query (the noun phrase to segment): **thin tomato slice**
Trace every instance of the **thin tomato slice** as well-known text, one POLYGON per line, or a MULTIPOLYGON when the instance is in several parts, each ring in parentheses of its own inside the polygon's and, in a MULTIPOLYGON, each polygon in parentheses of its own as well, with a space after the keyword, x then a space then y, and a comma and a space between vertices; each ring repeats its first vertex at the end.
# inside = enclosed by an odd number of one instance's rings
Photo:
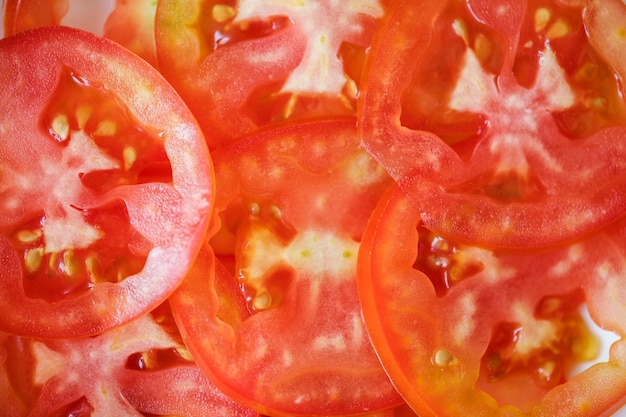
POLYGON ((586 239, 547 250, 496 250, 455 242, 423 227, 419 209, 397 188, 381 200, 366 229, 359 254, 359 292, 365 321, 374 346, 391 379, 410 406, 421 416, 447 416, 487 415, 502 416, 606 416, 626 402, 626 363, 623 319, 625 294, 620 284, 626 273, 623 223, 615 232, 607 230, 586 239), (581 314, 585 306, 596 325, 621 337, 611 345, 608 361, 589 365, 602 348, 581 314))
POLYGON ((2 368, 8 376, 8 381, 22 399, 25 411, 18 415, 73 416, 151 416, 178 415, 204 417, 258 417, 258 414, 232 401, 213 386, 194 363, 181 341, 166 304, 155 311, 123 326, 93 337, 48 340, 32 339, 15 336, 4 336, 2 347, 6 353, 7 360, 2 368))
MULTIPOLYGON (((443 2, 399 1, 385 28, 378 35, 366 71, 360 111, 363 143, 421 208, 425 224, 452 238, 493 246, 522 247, 553 244, 592 231, 622 216, 626 208, 625 143, 626 106, 620 79, 625 66, 619 53, 621 20, 600 17, 596 4, 569 6, 548 0, 536 0, 515 3, 487 0, 443 2)), ((613 5, 620 13, 624 5, 613 5)))
POLYGON ((80 30, 56 26, 21 33, 0 41, 1 62, 12 62, 0 71, 0 83, 6 93, 1 101, 0 190, 2 208, 0 212, 1 300, 0 328, 7 332, 23 335, 47 337, 65 337, 98 333, 131 320, 155 307, 173 291, 187 272, 205 235, 213 199, 213 171, 205 141, 194 119, 177 94, 151 66, 115 43, 80 30))
POLYGON ((374 27, 384 11, 383 2, 376 0, 352 0, 349 6, 333 1, 294 2, 245 0, 203 1, 162 0, 158 3, 156 19, 156 42, 159 68, 186 101, 199 120, 212 150, 260 127, 287 120, 333 116, 354 115, 363 61, 374 27))
POLYGON ((171 298, 172 309, 184 340, 199 365, 221 389, 251 408, 272 416, 356 414, 377 411, 400 404, 401 400, 382 369, 363 326, 356 289, 356 257, 363 228, 378 198, 392 181, 360 146, 354 119, 290 125, 265 131, 214 151, 217 189, 216 207, 221 219, 219 231, 211 240, 212 247, 201 253, 193 271, 171 298), (221 259, 235 258, 227 269, 213 259, 213 247, 221 259))

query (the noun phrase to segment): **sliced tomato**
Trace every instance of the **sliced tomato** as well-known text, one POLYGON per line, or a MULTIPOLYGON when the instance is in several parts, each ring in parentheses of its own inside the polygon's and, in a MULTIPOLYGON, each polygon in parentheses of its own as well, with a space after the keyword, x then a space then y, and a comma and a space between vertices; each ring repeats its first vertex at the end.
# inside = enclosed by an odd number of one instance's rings
POLYGON ((104 24, 103 31, 104 36, 119 43, 140 56, 154 66, 157 66, 156 48, 155 41, 155 21, 157 1, 151 0, 117 0, 114 8, 108 16, 104 24))
POLYGON ((259 127, 288 119, 316 118, 320 116, 354 115, 355 101, 363 61, 376 21, 383 13, 383 7, 378 0, 359 0, 350 2, 350 6, 335 1, 297 2, 247 0, 203 1, 162 0, 158 3, 156 21, 157 54, 161 71, 182 95, 199 120, 211 148, 224 144, 259 127))
POLYGON ((606 416, 626 402, 626 355, 624 337, 626 329, 622 320, 626 296, 620 283, 626 274, 626 254, 624 242, 624 224, 619 226, 619 233, 606 232, 549 250, 496 250, 455 242, 424 227, 419 210, 401 190, 395 189, 381 200, 366 229, 359 254, 359 292, 365 321, 374 346, 394 384, 418 415, 447 417, 474 415, 515 416, 606 416), (585 308, 598 326, 621 337, 611 347, 609 360, 589 366, 602 348, 581 314, 585 308))
POLYGON ((169 308, 165 305, 153 314, 144 316, 123 326, 94 337, 50 340, 31 339, 14 336, 6 336, 3 346, 7 353, 6 369, 11 383, 21 395, 27 411, 19 415, 73 416, 147 416, 177 415, 205 417, 215 416, 252 417, 258 414, 235 403, 215 388, 194 364, 173 325, 169 308))
MULTIPOLYGON (((624 60, 619 53, 621 20, 600 18, 597 3, 571 6, 549 0, 535 0, 513 3, 495 0, 449 1, 439 2, 400 1, 376 40, 366 72, 360 111, 363 143, 421 208, 423 223, 451 238, 493 246, 522 247, 553 244, 592 231, 622 216, 626 208, 625 144, 626 140, 626 104, 623 99, 624 60)), ((624 13, 623 4, 613 4, 618 13, 624 13)))
POLYGON ((213 199, 213 170, 204 138, 191 114, 177 94, 153 68, 118 44, 77 29, 55 26, 20 33, 0 41, 0 59, 8 64, 0 72, 0 82, 5 92, 0 102, 0 162, 0 255, 4 262, 0 275, 0 329, 14 334, 43 337, 63 337, 94 334, 124 323, 154 308, 174 290, 187 272, 205 235, 213 199))
POLYGON ((363 326, 356 289, 356 257, 363 228, 378 198, 392 180, 360 146, 354 119, 291 125, 264 131, 213 152, 216 169, 217 196, 216 207, 221 219, 220 230, 210 241, 220 259, 235 257, 230 269, 214 263, 212 248, 204 250, 189 276, 171 298, 173 312, 186 344, 199 365, 221 389, 249 407, 271 416, 356 414, 377 411, 400 404, 401 400, 382 369, 363 326))
POLYGON ((3 20, 6 36, 37 27, 52 25, 66 25, 101 34, 104 22, 113 5, 114 0, 98 0, 87 2, 64 0, 4 0, 3 5, 3 20))

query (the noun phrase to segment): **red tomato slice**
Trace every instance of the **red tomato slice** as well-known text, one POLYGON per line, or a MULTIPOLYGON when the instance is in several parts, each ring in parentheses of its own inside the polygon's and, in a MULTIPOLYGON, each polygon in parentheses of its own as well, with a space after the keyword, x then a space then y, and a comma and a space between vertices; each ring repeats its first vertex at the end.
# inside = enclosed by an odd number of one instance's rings
POLYGON ((353 414, 371 412, 398 405, 401 401, 381 367, 362 324, 356 288, 356 257, 363 228, 382 190, 390 184, 390 179, 368 154, 360 148, 354 120, 341 120, 292 125, 265 131, 213 152, 216 169, 217 205, 222 221, 220 232, 210 241, 221 256, 234 255, 234 274, 219 265, 215 268, 211 249, 201 253, 193 271, 171 298, 172 309, 184 340, 201 368, 229 395, 252 408, 272 416, 353 414))
POLYGON ((376 21, 384 12, 379 0, 359 0, 351 2, 350 7, 335 1, 297 2, 245 0, 241 1, 228 0, 220 2, 161 0, 157 6, 156 27, 157 54, 161 71, 181 94, 199 120, 211 149, 227 143, 262 126, 285 120, 331 116, 354 115, 355 101, 363 61, 376 21))
POLYGON ((121 1, 117 0, 114 8, 108 16, 104 25, 103 32, 104 36, 119 43, 143 58, 154 66, 157 66, 156 48, 155 41, 155 18, 157 5, 157 1, 151 0, 127 0, 121 1))
POLYGON ((0 82, 5 92, 0 103, 1 168, 0 252, 3 262, 0 278, 0 329, 15 334, 46 337, 63 337, 94 334, 124 323, 154 308, 174 290, 189 268, 205 235, 213 198, 213 171, 205 141, 194 119, 176 93, 152 67, 115 43, 80 30, 57 26, 24 32, 0 41, 0 61, 8 63, 0 72, 0 82))
POLYGON ((144 316, 123 326, 94 337, 69 339, 40 340, 11 336, 4 339, 3 348, 8 352, 5 367, 11 383, 22 396, 26 411, 23 415, 68 416, 86 415, 95 416, 113 416, 178 415, 204 417, 254 417, 258 414, 235 403, 215 388, 194 364, 178 336, 167 329, 169 310, 159 309, 157 314, 144 316))
POLYGON ((399 2, 385 29, 378 34, 366 75, 360 110, 363 143, 420 206, 424 223, 451 238, 493 246, 522 247, 553 244, 591 231, 621 217, 626 209, 625 132, 626 109, 620 77, 624 71, 624 61, 616 51, 621 41, 607 33, 619 33, 621 21, 599 18, 592 7, 565 7, 549 0, 511 3, 491 0, 455 1, 442 2, 399 2), (586 26, 598 27, 606 23, 605 36, 596 29, 588 40, 586 26), (607 53, 600 52, 607 43, 607 53))
MULTIPOLYGON (((52 25, 66 25, 101 34, 106 17, 113 7, 114 0, 96 0, 88 2, 64 0, 4 0, 3 5, 3 20, 6 36, 37 27, 52 25)), ((125 33, 131 29, 127 27, 125 33)), ((137 26, 138 22, 132 25, 137 26)))
POLYGON ((548 416, 606 416, 626 402, 626 363, 624 311, 626 296, 621 283, 626 273, 625 225, 619 225, 619 233, 606 232, 551 250, 504 251, 456 243, 423 227, 418 208, 398 189, 383 198, 374 213, 364 235, 358 263, 359 291, 365 321, 375 349, 397 389, 419 416, 548 416), (611 345, 609 361, 598 363, 577 374, 575 366, 595 358, 600 348, 581 316, 580 309, 585 303, 594 322, 623 338, 611 345))
POLYGON ((157 2, 152 0, 132 0, 116 1, 114 7, 112 1, 98 0, 90 3, 72 2, 65 0, 6 0, 3 5, 5 36, 37 27, 63 24, 100 34, 119 43, 140 56, 154 66, 157 65, 154 30, 154 25, 157 2), (106 15, 106 20, 100 17, 94 18, 99 15, 106 15))

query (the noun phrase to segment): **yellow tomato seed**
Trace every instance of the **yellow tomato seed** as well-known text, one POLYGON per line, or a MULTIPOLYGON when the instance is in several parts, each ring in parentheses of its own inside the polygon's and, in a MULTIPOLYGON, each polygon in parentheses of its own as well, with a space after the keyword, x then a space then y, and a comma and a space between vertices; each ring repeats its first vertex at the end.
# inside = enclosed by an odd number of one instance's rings
POLYGON ((115 122, 107 119, 100 122, 97 127, 96 131, 94 133, 98 136, 112 136, 116 134, 117 132, 117 126, 115 122))
POLYGON ((66 141, 69 136, 70 128, 69 121, 67 115, 63 114, 59 114, 53 119, 51 129, 52 129, 52 133, 56 136, 58 140, 62 141, 66 141))
POLYGON ((536 10, 534 18, 535 29, 536 33, 542 31, 547 25, 551 18, 551 12, 546 8, 540 8, 536 10))
POLYGON ((271 297, 267 292, 263 292, 259 294, 254 298, 252 305, 255 310, 264 310, 270 307, 271 301, 271 297))
POLYGON ((453 365, 457 362, 456 358, 446 349, 439 349, 435 352, 434 361, 437 366, 444 367, 448 366, 453 365))
POLYGON ((42 247, 30 249, 25 252, 25 263, 26 269, 29 273, 33 273, 37 271, 41 266, 44 254, 44 251, 42 247))
POLYGON ((79 106, 76 110, 76 117, 79 129, 83 130, 92 113, 92 109, 90 107, 86 106, 79 106))
POLYGON ((133 165, 135 162, 137 158, 137 152, 135 148, 131 146, 126 146, 123 150, 123 156, 124 166, 125 170, 129 170, 133 165))
POLYGON ((27 230, 29 229, 25 229, 17 232, 16 236, 17 238, 20 242, 25 244, 32 243, 37 240, 42 236, 42 232, 41 229, 35 229, 27 230))
POLYGON ((222 23, 230 19, 236 15, 236 11, 233 7, 226 5, 218 4, 213 7, 212 12, 212 17, 217 23, 222 23))
POLYGON ((550 39, 555 39, 564 37, 568 35, 570 30, 568 24, 559 18, 555 23, 551 25, 546 36, 550 39))

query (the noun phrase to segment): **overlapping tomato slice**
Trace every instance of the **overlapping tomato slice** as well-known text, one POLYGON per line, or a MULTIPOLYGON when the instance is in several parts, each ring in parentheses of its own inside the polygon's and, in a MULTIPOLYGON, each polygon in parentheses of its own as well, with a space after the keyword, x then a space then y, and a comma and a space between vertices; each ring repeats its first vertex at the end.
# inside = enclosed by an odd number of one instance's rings
POLYGON ((621 285, 626 266, 624 247, 624 224, 599 232, 592 237, 558 247, 520 251, 498 250, 455 242, 424 227, 419 210, 403 192, 397 188, 382 199, 366 229, 359 257, 359 288, 365 321, 378 354, 398 390, 419 416, 511 415, 566 415, 571 416, 608 415, 626 401, 626 365, 623 360, 625 326, 623 322, 625 294, 621 285), (581 315, 585 308, 598 326, 620 337, 611 347, 609 360, 590 366, 586 363, 595 358, 601 348, 581 315))
POLYGON ((4 382, 19 395, 18 410, 8 409, 6 397, 1 400, 3 415, 12 416, 36 415, 57 416, 109 416, 113 415, 134 416, 161 415, 254 417, 258 414, 235 403, 214 387, 194 363, 180 339, 167 304, 163 304, 153 312, 125 325, 94 337, 47 340, 4 335, 0 347, 4 359, 0 364, 4 382))
POLYGON ((356 286, 356 258, 363 229, 371 211, 382 192, 390 183, 390 178, 360 146, 354 119, 290 125, 265 131, 213 152, 217 183, 216 209, 220 215, 219 231, 210 241, 220 261, 215 262, 211 248, 201 254, 194 269, 171 299, 173 312, 185 342, 200 366, 222 390, 250 407, 271 416, 354 414, 372 412, 398 405, 401 401, 374 353, 361 318, 356 286))
MULTIPOLYGON (((570 5, 544 0, 517 3, 479 0, 466 2, 453 0, 442 2, 399 2, 377 39, 367 71, 360 113, 363 143, 419 206, 424 223, 448 237, 492 246, 523 247, 552 244, 590 232, 622 216, 626 207, 624 165, 626 146, 625 107, 622 82, 623 60, 618 53, 623 25, 618 19, 601 18, 596 3, 570 5), (600 30, 616 36, 600 36, 600 30)), ((623 7, 614 5, 617 15, 624 14, 623 7)))
POLYGON ((211 149, 229 142, 260 127, 286 120, 311 119, 322 116, 354 115, 363 60, 377 19, 383 16, 383 6, 377 0, 355 0, 348 5, 329 0, 298 2, 271 1, 196 0, 192 1, 160 0, 157 8, 156 25, 157 54, 161 71, 178 90, 199 120, 211 149))
POLYGON ((175 92, 153 68, 119 45, 83 31, 57 26, 24 32, 0 41, 0 59, 8 64, 0 72, 0 80, 5 92, 0 103, 1 144, 0 149, 0 253, 4 263, 0 273, 0 330, 21 335, 48 337, 64 337, 99 333, 146 313, 167 298, 187 272, 206 232, 213 201, 213 177, 212 166, 204 138, 191 114, 175 92))

